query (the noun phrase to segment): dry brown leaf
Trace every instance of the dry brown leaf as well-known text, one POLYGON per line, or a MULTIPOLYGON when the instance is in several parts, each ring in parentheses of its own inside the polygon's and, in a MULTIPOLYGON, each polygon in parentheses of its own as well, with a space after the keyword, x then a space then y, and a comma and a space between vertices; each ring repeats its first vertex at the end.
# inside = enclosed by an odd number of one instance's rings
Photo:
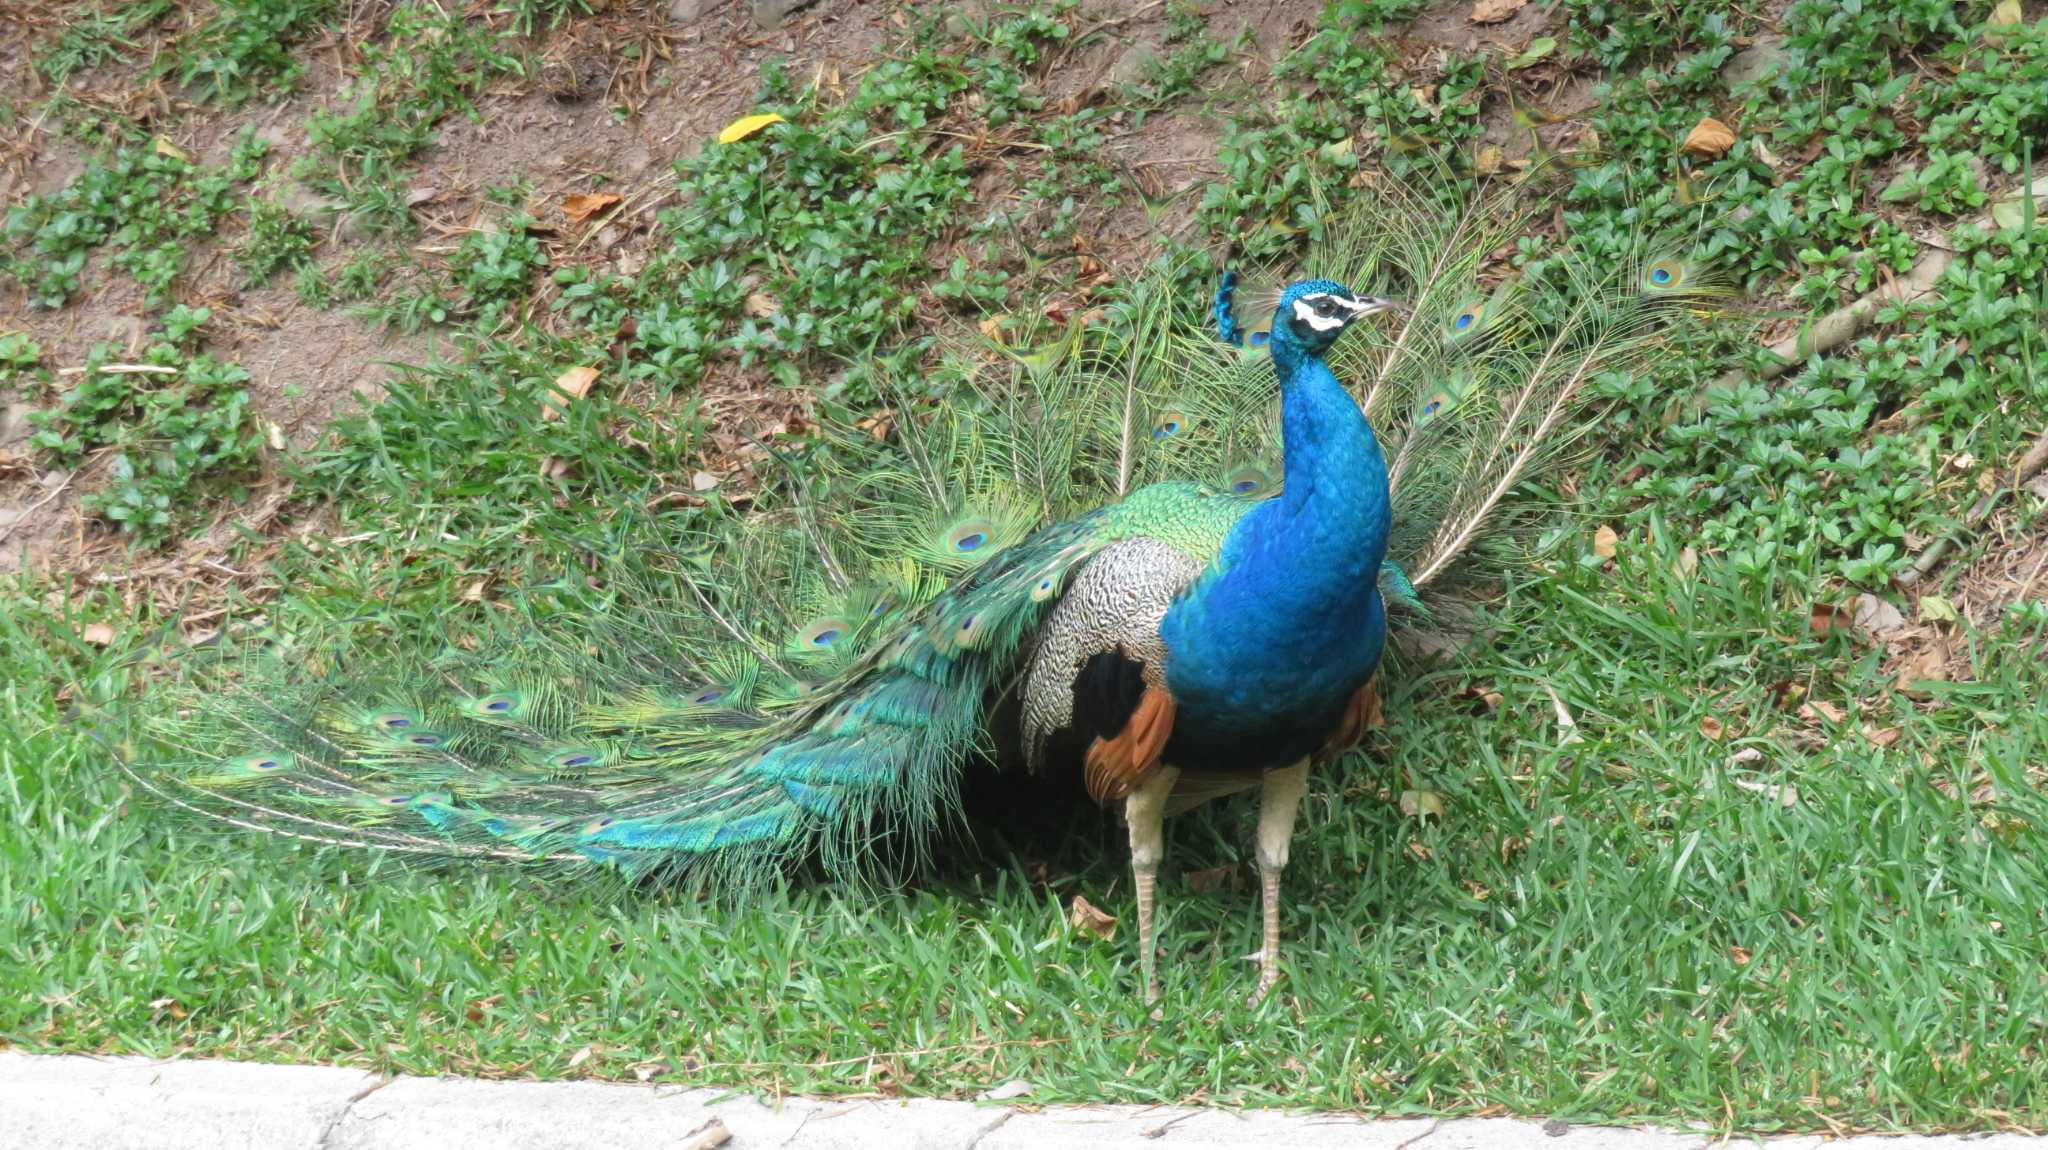
POLYGON ((768 318, 778 313, 782 306, 779 300, 768 293, 748 293, 743 302, 743 313, 750 318, 768 318))
POLYGON ((1823 637, 1839 630, 1848 630, 1854 619, 1853 613, 1840 605, 1821 603, 1817 603, 1810 609, 1809 624, 1811 632, 1817 637, 1823 637))
POLYGON ((895 414, 892 409, 884 409, 871 416, 865 417, 856 422, 856 428, 867 432, 878 441, 886 440, 895 427, 895 414))
POLYGON ((1076 931, 1107 942, 1114 938, 1117 919, 1096 907, 1082 896, 1077 894, 1072 897, 1070 905, 1070 925, 1076 931))
POLYGON ((1725 155, 1735 144, 1736 138, 1731 127, 1714 118, 1705 117, 1694 127, 1681 144, 1681 150, 1687 154, 1710 159, 1717 159, 1725 155))
POLYGON ((977 1095, 976 1101, 1005 1101, 1031 1095, 1035 1090, 1035 1086, 1031 1081, 1024 1079, 1013 1079, 977 1095))
POLYGON ((1896 680, 1898 688, 1910 694, 1925 694, 1914 687, 1915 683, 1948 680, 1949 651, 1944 643, 1932 642, 1900 664, 1896 680))
POLYGON ((1717 741, 1721 740, 1725 734, 1725 727, 1721 720, 1713 716, 1702 716, 1699 724, 1702 735, 1710 740, 1717 741))
POLYGON ((561 200, 559 206, 564 215, 573 223, 581 223, 598 213, 620 204, 624 200, 620 194, 611 192, 569 194, 561 200))
POLYGON ((1865 738, 1877 747, 1888 748, 1896 744, 1902 736, 1901 728, 1893 727, 1877 729, 1866 723, 1862 728, 1862 732, 1865 738))
POLYGON ((1752 960, 1752 952, 1743 947, 1735 945, 1727 946, 1727 952, 1732 961, 1739 966, 1747 966, 1752 960))
POLYGON ((706 1123, 686 1135, 678 1150, 715 1150, 728 1144, 731 1140, 731 1134, 720 1118, 714 1116, 706 1123))
POLYGON ((1433 858, 1433 849, 1419 841, 1411 840, 1406 844, 1404 851, 1410 857, 1419 861, 1426 861, 1433 858))
POLYGON ((1233 864, 1195 871, 1187 872, 1186 877, 1191 890, 1199 894, 1208 894, 1228 887, 1235 888, 1239 881, 1239 867, 1233 864))
POLYGON ((1603 524, 1596 531, 1593 543, 1593 552, 1600 557, 1610 559, 1616 555, 1618 546, 1618 534, 1611 526, 1603 524))
POLYGON ((1472 23, 1482 25, 1503 22, 1513 17, 1527 4, 1529 0, 1475 0, 1469 19, 1472 23))
POLYGON ((560 419, 568 402, 584 398, 599 375, 599 369, 595 367, 580 366, 567 369, 554 380, 552 386, 557 395, 551 395, 544 400, 542 415, 544 419, 550 421, 560 419))
POLYGON ((1544 687, 1552 703, 1558 727, 1561 733, 1561 743, 1568 744, 1581 742, 1585 739, 1577 730, 1576 720, 1556 690, 1549 684, 1545 682, 1544 687))
POLYGON ((1907 627, 1907 621, 1902 612, 1886 601, 1870 593, 1859 594, 1854 603, 1854 624, 1860 630, 1875 639, 1885 639, 1907 627))
POLYGON ((1453 696, 1453 700, 1469 704, 1468 710, 1475 715, 1483 715, 1498 710, 1504 701, 1504 696, 1501 692, 1474 684, 1465 688, 1453 696))
POLYGON ((978 324, 978 330, 983 337, 995 343, 1000 344, 1004 343, 1003 334, 1003 326, 1008 316, 1003 315, 996 315, 983 318, 978 324))
POLYGON ((1797 713, 1800 718, 1810 721, 1822 718, 1833 724, 1841 724, 1847 719, 1846 711, 1838 705, 1820 699, 1812 699, 1801 704, 1797 713))
POLYGON ((115 636, 114 628, 106 622, 96 622, 87 625, 81 632, 81 637, 85 643, 97 646, 107 646, 112 642, 115 636))

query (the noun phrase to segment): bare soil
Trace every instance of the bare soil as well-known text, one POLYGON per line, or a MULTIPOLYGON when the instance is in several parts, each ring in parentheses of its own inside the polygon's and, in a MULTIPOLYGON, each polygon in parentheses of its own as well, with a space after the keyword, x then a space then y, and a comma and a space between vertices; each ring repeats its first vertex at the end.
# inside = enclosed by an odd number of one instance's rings
MULTIPOLYGON (((655 218, 676 196, 675 165, 752 107, 763 61, 778 56, 797 79, 845 86, 875 64, 918 15, 886 0, 821 0, 770 31, 757 25, 747 0, 707 0, 685 19, 671 0, 617 0, 538 39, 539 74, 483 94, 474 115, 442 122, 435 144, 413 164, 408 192, 422 253, 445 252, 490 219, 485 191, 525 182, 528 212, 546 226, 553 265, 583 264, 628 275, 645 266, 659 237, 655 218), (563 196, 602 189, 622 194, 625 207, 610 219, 579 226, 558 211, 563 196)), ((303 306, 284 276, 263 289, 244 289, 232 255, 239 219, 222 238, 191 250, 176 297, 214 309, 213 349, 249 370, 254 407, 273 440, 310 447, 334 418, 378 397, 396 369, 453 353, 441 335, 383 330, 349 310, 303 306)), ((1148 261, 1162 235, 1188 239, 1201 190, 1221 174, 1216 152, 1224 114, 1266 101, 1274 65, 1313 32, 1324 0, 1210 1, 1201 7, 1213 36, 1251 48, 1206 78, 1201 93, 1142 119, 1118 112, 1109 121, 1108 156, 1166 208, 1154 217, 1136 200, 1090 210, 1078 249, 1114 272, 1148 261)), ((28 396, 0 396, 0 575, 24 567, 87 578, 139 567, 175 573, 219 563, 222 550, 246 531, 278 532, 289 485, 274 479, 208 531, 159 556, 139 557, 79 512, 78 497, 100 481, 98 460, 69 475, 43 466, 26 447, 28 396)), ((307 67, 290 98, 225 111, 148 77, 149 47, 70 81, 75 98, 132 116, 206 162, 224 161, 242 129, 252 126, 270 143, 277 180, 308 148, 309 114, 343 103, 363 42, 383 29, 391 0, 351 0, 342 26, 298 50, 307 67)), ((1166 53, 1164 2, 1089 0, 1073 21, 1077 32, 1035 78, 1049 108, 1066 111, 1107 102, 1112 84, 1138 76, 1145 58, 1166 53)), ((32 309, 12 283, 0 284, 0 331, 26 330, 58 371, 81 364, 93 344, 108 340, 140 350, 149 314, 132 278, 110 272, 103 252, 88 269, 86 291, 57 311, 32 309)), ((1448 54, 1491 44, 1518 49, 1558 28, 1547 5, 1525 4, 1497 23, 1474 24, 1472 0, 1436 0, 1395 43, 1398 79, 1426 88, 1448 54)), ((92 149, 24 117, 0 128, 0 209, 63 186, 84 170, 92 149)), ((715 424, 709 451, 736 450, 761 428, 803 419, 804 401, 759 374, 723 367, 706 381, 706 407, 715 424)), ((0 22, 0 100, 24 109, 48 95, 31 63, 83 0, 20 0, 0 22)), ((1973 614, 2012 596, 2048 594, 2038 536, 1996 543, 1964 580, 1973 614)), ((1022 203, 1035 155, 1012 140, 977 139, 977 199, 986 206, 1022 203)), ((1538 65, 1520 75, 1558 122, 1541 130, 1552 147, 1569 141, 1592 100, 1590 82, 1538 65)), ((1499 100, 1488 100, 1484 139, 1512 163, 1533 144, 1499 100)), ((344 264, 367 242, 338 220, 314 250, 323 268, 344 264)), ((990 12, 985 0, 938 5, 947 18, 975 25, 990 12)), ((170 19, 199 20, 203 5, 170 19)))
MULTIPOLYGON (((674 166, 751 106, 763 60, 777 55, 794 77, 855 79, 908 25, 901 9, 878 0, 823 0, 770 31, 757 26, 747 2, 711 2, 689 19, 672 19, 666 0, 631 0, 542 38, 542 66, 533 82, 485 93, 474 117, 450 117, 416 165, 408 193, 424 252, 448 249, 485 220, 485 190, 526 181, 531 214, 555 228, 554 263, 602 264, 629 273, 647 263, 657 212, 673 200, 674 166), (628 207, 601 227, 578 228, 554 209, 563 196, 601 188, 623 194, 628 207)), ((214 309, 214 349, 250 371, 253 406, 272 436, 308 447, 335 416, 377 396, 398 365, 422 363, 447 349, 435 334, 404 335, 380 328, 346 310, 302 306, 285 277, 262 289, 245 289, 231 255, 236 233, 191 248, 175 297, 214 309)), ((222 162, 242 129, 252 125, 271 146, 270 170, 282 174, 307 149, 307 116, 348 99, 344 78, 364 39, 382 28, 388 3, 354 3, 342 27, 299 50, 308 67, 291 98, 225 112, 147 77, 148 43, 130 59, 80 73, 68 85, 81 101, 128 113, 204 162, 222 162)), ((119 539, 79 514, 78 497, 99 482, 99 460, 70 475, 39 467, 26 445, 25 406, 17 401, 0 427, 0 573, 27 568, 81 574, 134 561, 119 539)), ((0 326, 29 333, 54 369, 74 368, 102 340, 141 350, 148 323, 143 293, 100 252, 88 267, 85 291, 56 312, 32 308, 13 284, 0 286, 0 326)), ((1073 109, 1103 99, 1114 69, 1161 49, 1163 5, 1099 4, 1083 13, 1088 35, 1041 78, 1049 102, 1073 109)), ((1216 172, 1217 119, 1194 108, 1155 115, 1111 144, 1117 158, 1156 194, 1196 193, 1216 172)), ((59 190, 86 168, 92 149, 26 121, 0 139, 0 203, 59 190)), ((1230 80, 1239 95, 1257 88, 1268 66, 1312 28, 1320 0, 1286 0, 1272 4, 1215 4, 1209 20, 1217 34, 1232 38, 1247 26, 1258 49, 1230 80)), ((77 6, 64 0, 45 0, 0 34, 0 98, 26 107, 48 94, 31 63, 77 6)), ((1145 257, 1156 229, 1139 204, 1100 213, 1091 230, 1090 255, 1114 263, 1145 257)), ((760 379, 718 380, 713 406, 735 424, 791 407, 760 379)), ((314 255, 324 268, 344 264, 363 243, 342 221, 321 238, 314 255)), ((1017 199, 1018 164, 990 163, 977 190, 985 204, 1017 199)), ((178 549, 187 556, 235 533, 214 530, 178 549)), ((254 504, 274 518, 275 493, 259 492, 254 504)), ((1193 212, 1175 209, 1163 227, 1174 232, 1193 212)), ((952 7, 971 21, 984 15, 983 5, 952 7)))

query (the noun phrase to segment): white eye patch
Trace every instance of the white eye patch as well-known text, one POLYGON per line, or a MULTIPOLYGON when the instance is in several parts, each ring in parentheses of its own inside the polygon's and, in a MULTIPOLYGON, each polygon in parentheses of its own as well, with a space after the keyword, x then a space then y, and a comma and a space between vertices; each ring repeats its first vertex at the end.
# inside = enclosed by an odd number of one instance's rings
POLYGON ((1340 329, 1355 315, 1366 310, 1364 305, 1327 293, 1315 293, 1293 301, 1293 309, 1297 319, 1308 324, 1314 331, 1325 332, 1340 329))

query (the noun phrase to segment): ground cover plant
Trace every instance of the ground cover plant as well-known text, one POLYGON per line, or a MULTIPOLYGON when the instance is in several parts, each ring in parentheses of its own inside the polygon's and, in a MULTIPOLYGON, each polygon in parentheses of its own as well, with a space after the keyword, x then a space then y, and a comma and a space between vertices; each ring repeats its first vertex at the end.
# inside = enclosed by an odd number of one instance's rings
POLYGON ((858 49, 768 49, 731 104, 645 168, 493 170, 449 142, 564 107, 588 135, 652 121, 690 84, 691 35, 735 43, 745 22, 677 31, 639 5, 375 5, 360 15, 298 0, 178 12, 159 4, 50 6, 0 124, 82 161, 59 187, 14 185, 0 274, 20 317, 0 321, 0 388, 23 413, 0 438, 1 506, 66 513, 100 548, 13 577, 0 616, 0 1039, 23 1047, 330 1060, 405 1071, 710 1081, 774 1089, 966 1096, 1023 1077, 1039 1100, 1113 1099, 1701 1121, 1723 1129, 2037 1127, 2048 1055, 2041 672, 2048 584, 2041 490, 2014 477, 2047 409, 2048 229, 2024 197, 2048 119, 2048 19, 2025 3, 1792 4, 1769 21, 1707 3, 1503 5, 1304 3, 1262 34, 1231 14, 1171 3, 1138 17, 1065 2, 967 11, 829 3, 792 26, 858 49), (1042 355, 1068 325, 1104 325, 1152 258, 1174 256, 1195 311, 1222 261, 1288 258, 1349 198, 1444 163, 1469 178, 1532 175, 1567 187, 1566 210, 1512 259, 1541 261, 1550 242, 1615 252, 1645 234, 1706 254, 1756 311, 1658 377, 1605 381, 1615 404, 1511 577, 1477 595, 1477 642, 1391 679, 1385 728, 1312 789, 1291 871, 1289 979, 1266 1007, 1245 1009, 1242 955, 1257 947, 1247 805, 1224 804, 1169 824, 1165 1027, 1137 1005, 1133 944, 1074 926, 1077 896, 1130 923, 1121 833, 1104 821, 1051 852, 996 856, 911 888, 849 891, 796 883, 744 908, 518 872, 437 871, 185 825, 131 792, 93 732, 108 705, 143 706, 213 639, 386 650, 530 610, 555 587, 730 518, 781 513, 801 497, 819 420, 888 428, 959 397, 928 364, 931 345, 991 340, 1042 355), (438 340, 304 443, 276 437, 252 301, 438 340), (1885 306, 1853 341, 1771 368, 1756 343, 1800 333, 1940 251, 1948 261, 1923 298, 1885 306), (140 329, 110 340, 67 321, 123 291, 140 329), (279 155, 260 129, 274 107, 304 126, 279 155), (599 91, 567 104, 549 88, 564 73, 599 91), (362 18, 362 47, 335 54, 342 19, 362 18), (109 93, 177 91, 167 111, 109 93))

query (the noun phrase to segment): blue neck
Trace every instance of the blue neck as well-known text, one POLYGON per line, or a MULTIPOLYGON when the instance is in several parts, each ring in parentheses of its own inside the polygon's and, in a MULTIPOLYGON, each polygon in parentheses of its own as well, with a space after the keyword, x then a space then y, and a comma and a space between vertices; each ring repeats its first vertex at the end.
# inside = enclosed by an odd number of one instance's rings
POLYGON ((1386 552, 1390 527, 1389 484, 1384 456, 1362 412, 1317 352, 1304 348, 1293 338, 1275 337, 1270 351, 1281 383, 1285 486, 1280 502, 1302 552, 1317 552, 1314 570, 1333 581, 1357 579, 1372 587, 1386 552))

